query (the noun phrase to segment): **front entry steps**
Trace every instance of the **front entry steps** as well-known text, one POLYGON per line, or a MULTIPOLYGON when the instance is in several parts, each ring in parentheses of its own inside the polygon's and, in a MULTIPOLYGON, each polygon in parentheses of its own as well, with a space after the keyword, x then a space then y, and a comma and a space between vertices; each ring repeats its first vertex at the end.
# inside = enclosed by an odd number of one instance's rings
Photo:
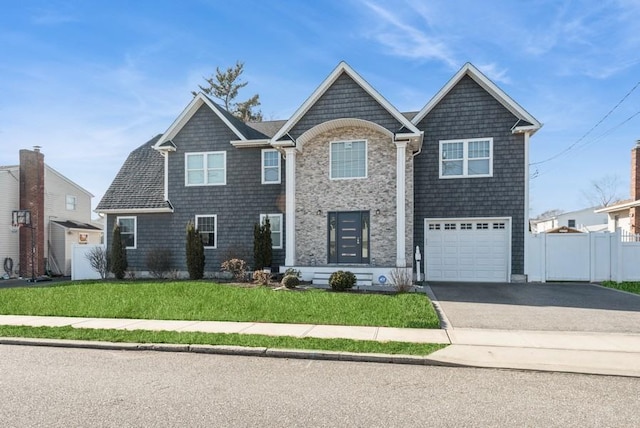
MULTIPOLYGON (((331 275, 331 272, 315 272, 312 281, 312 285, 316 286, 325 287, 329 287, 329 279, 331 275)), ((368 287, 373 285, 373 273, 356 272, 355 275, 357 280, 356 283, 356 287, 365 286, 363 287, 368 287)))

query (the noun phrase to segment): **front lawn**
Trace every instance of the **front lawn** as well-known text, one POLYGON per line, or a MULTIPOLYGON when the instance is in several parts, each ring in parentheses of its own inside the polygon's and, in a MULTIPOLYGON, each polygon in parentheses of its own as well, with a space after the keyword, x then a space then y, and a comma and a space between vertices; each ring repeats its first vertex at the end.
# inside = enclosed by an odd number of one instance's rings
POLYGON ((631 293, 640 294, 640 282, 620 282, 606 281, 602 283, 603 286, 629 292, 631 293))
POLYGON ((339 293, 320 290, 294 291, 275 291, 267 287, 242 287, 203 281, 170 281, 162 282, 140 281, 100 282, 87 281, 62 284, 57 286, 33 288, 13 288, 0 290, 0 314, 113 318, 126 318, 176 320, 202 320, 320 324, 425 328, 439 328, 439 320, 428 298, 423 294, 409 294, 387 295, 371 293, 339 293))
POLYGON ((234 334, 162 331, 98 329, 81 329, 70 327, 37 327, 15 326, 0 326, 0 337, 22 337, 98 341, 140 343, 198 344, 215 345, 226 345, 250 347, 263 347, 267 348, 317 350, 341 352, 415 355, 427 355, 445 347, 443 344, 410 343, 404 342, 381 342, 364 340, 305 338, 299 338, 287 336, 270 336, 246 334, 234 334))

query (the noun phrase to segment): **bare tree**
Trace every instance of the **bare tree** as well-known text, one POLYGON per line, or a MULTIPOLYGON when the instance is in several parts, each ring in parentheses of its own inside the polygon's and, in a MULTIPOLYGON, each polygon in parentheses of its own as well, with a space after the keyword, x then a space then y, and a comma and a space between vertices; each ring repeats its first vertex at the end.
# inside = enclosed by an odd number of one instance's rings
POLYGON ((560 209, 550 209, 540 214, 532 220, 541 220, 555 217, 563 213, 564 211, 560 209))
POLYGON ((607 175, 595 180, 591 180, 591 187, 582 192, 584 196, 591 206, 605 207, 613 204, 621 200, 620 194, 619 193, 620 179, 617 175, 607 175))
POLYGON ((108 271, 108 257, 107 252, 103 246, 95 246, 89 250, 85 256, 88 261, 89 261, 91 268, 99 273, 102 279, 105 279, 108 271))

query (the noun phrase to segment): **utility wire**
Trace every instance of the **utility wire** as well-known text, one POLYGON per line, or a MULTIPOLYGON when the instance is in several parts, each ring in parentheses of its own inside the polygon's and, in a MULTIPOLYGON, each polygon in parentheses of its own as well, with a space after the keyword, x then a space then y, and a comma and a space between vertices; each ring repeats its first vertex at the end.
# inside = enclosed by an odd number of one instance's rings
MULTIPOLYGON (((530 166, 540 165, 551 161, 563 155, 571 150, 589 135, 617 109, 640 85, 640 81, 638 81, 624 97, 589 130, 577 140, 571 144, 566 148, 560 152, 544 160, 536 162, 530 163, 530 166)), ((639 113, 637 113, 632 116, 617 126, 620 126, 635 117, 639 113)))
MULTIPOLYGON (((621 122, 605 131, 601 134, 592 140, 587 142, 577 149, 582 149, 589 145, 599 141, 610 134, 614 131, 621 127, 628 122, 640 115, 640 110, 639 110, 621 122)), ((537 178, 553 170, 553 167, 541 172, 536 166, 536 170, 531 174, 530 179, 532 180, 537 178)), ((529 165, 532 166, 539 165, 547 161, 542 161, 540 162, 533 163, 529 165)), ((559 154, 554 157, 558 157, 560 154, 559 154)), ((560 153, 566 152, 566 150, 560 153)), ((596 127, 591 130, 590 132, 596 127)))

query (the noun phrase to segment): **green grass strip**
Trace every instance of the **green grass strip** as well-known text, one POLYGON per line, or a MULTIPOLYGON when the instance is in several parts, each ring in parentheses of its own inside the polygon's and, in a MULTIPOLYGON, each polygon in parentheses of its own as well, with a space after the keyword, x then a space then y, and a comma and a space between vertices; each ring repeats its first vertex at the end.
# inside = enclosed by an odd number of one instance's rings
POLYGON ((246 287, 214 283, 208 281, 85 281, 42 287, 0 289, 0 314, 113 318, 125 318, 171 320, 201 320, 292 323, 367 326, 382 326, 406 328, 439 328, 439 320, 430 300, 422 293, 388 295, 375 293, 340 293, 314 289, 303 291, 276 291, 267 287, 246 287))
POLYGON ((640 282, 620 282, 606 281, 602 283, 603 286, 620 290, 629 292, 631 293, 640 294, 640 282))
POLYGON ((286 336, 265 336, 261 335, 158 331, 137 330, 133 331, 108 329, 81 329, 70 327, 37 327, 15 326, 0 326, 0 337, 16 337, 60 339, 136 343, 191 344, 222 345, 287 349, 316 350, 361 353, 399 354, 425 356, 447 346, 440 344, 421 344, 402 342, 382 342, 341 339, 298 338, 286 336))

